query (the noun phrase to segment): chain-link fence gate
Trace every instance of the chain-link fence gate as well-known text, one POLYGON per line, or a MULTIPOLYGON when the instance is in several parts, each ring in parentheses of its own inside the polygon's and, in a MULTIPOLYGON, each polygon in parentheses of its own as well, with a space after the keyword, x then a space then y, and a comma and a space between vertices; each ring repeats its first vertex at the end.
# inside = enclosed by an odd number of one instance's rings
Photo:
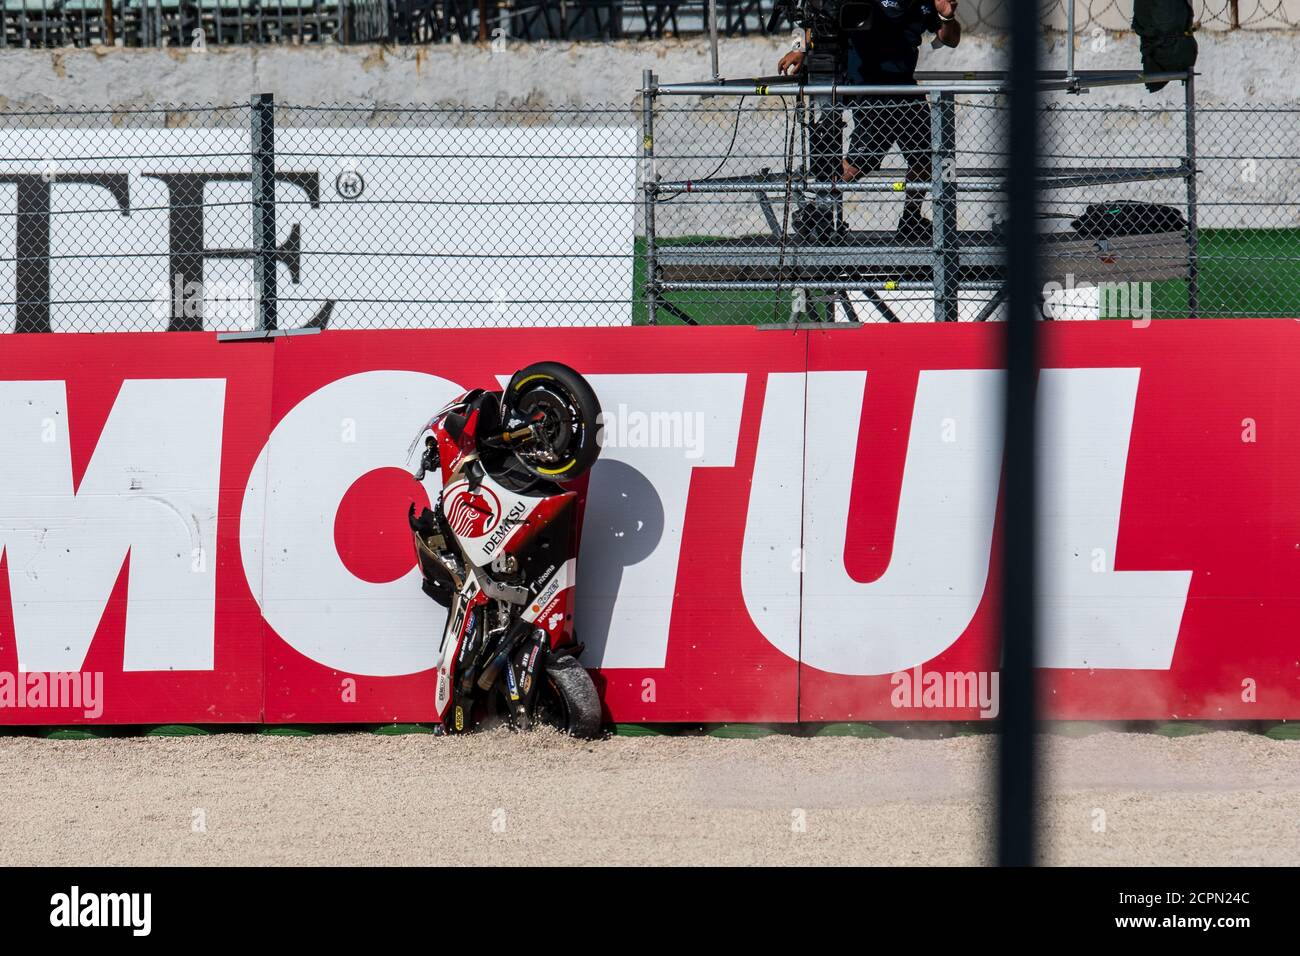
MULTIPOLYGON (((1007 111, 1000 93, 934 92, 918 107, 879 97, 843 104, 843 156, 862 164, 853 181, 834 184, 837 232, 823 232, 808 204, 819 189, 809 174, 809 101, 790 96, 655 96, 626 105, 568 110, 283 105, 262 97, 249 104, 155 109, 0 112, 0 330, 20 332, 610 325, 692 321, 703 324, 999 318, 1000 168, 1007 111)), ((1300 316, 1300 126, 1295 109, 1262 106, 1189 108, 1180 84, 1172 83, 1146 106, 1098 105, 1063 92, 1047 97, 1043 154, 1046 197, 1047 318, 1300 316)))
MULTIPOLYGON (((662 310, 685 322, 707 321, 693 312, 739 313, 752 322, 805 318, 823 321, 985 320, 998 315, 1005 296, 1003 193, 1007 182, 1005 85, 1000 74, 920 74, 918 87, 802 87, 788 96, 775 87, 660 85, 647 73, 647 89, 661 116, 647 114, 648 300, 652 322, 662 310), (733 103, 730 138, 718 156, 700 156, 698 128, 727 127, 723 112, 733 103), (704 95, 707 105, 674 109, 672 97, 704 95)), ((1179 111, 1127 111, 1134 127, 1152 131, 1144 140, 1106 142, 1114 110, 1070 106, 1065 92, 1138 82, 1138 75, 1081 73, 1075 79, 1044 77, 1045 112, 1040 185, 1051 204, 1042 233, 1045 317, 1070 317, 1082 307, 1083 315, 1152 317, 1152 303, 1142 295, 1162 281, 1182 294, 1162 297, 1162 312, 1198 315, 1194 96, 1190 79, 1179 111)))

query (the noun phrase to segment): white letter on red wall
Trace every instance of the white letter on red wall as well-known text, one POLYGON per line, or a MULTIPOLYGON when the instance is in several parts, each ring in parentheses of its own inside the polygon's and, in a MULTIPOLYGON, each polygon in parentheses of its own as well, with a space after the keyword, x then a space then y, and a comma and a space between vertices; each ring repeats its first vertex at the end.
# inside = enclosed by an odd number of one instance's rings
POLYGON ((124 380, 78 489, 73 488, 66 391, 63 381, 0 382, 0 545, 7 553, 19 668, 25 671, 78 671, 83 663, 124 560, 129 559, 123 669, 127 671, 208 670, 213 667, 216 523, 225 387, 222 379, 124 380))
MULTIPOLYGON (((773 645, 809 665, 833 673, 861 675, 890 673, 930 659, 954 641, 971 621, 985 588, 997 495, 1001 424, 996 384, 1001 372, 986 370, 920 372, 889 568, 876 582, 861 583, 850 578, 843 564, 847 524, 866 372, 812 372, 807 377, 806 437, 790 427, 762 427, 748 521, 751 528, 764 524, 787 535, 788 547, 780 547, 776 539, 746 544, 742 569, 744 592, 751 615, 773 645), (802 633, 791 625, 790 592, 798 593, 798 576, 791 573, 791 548, 798 548, 798 498, 780 487, 783 462, 799 462, 804 437, 802 633), (960 426, 947 434, 941 424, 951 419, 960 426)), ((789 406, 796 387, 792 376, 772 376, 769 409, 774 401, 789 406)))
MULTIPOLYGON (((803 512, 805 393, 808 377, 803 373, 770 373, 767 378, 758 443, 749 496, 741 560, 742 596, 751 618, 767 640, 793 660, 800 659, 800 575, 804 568, 804 554, 801 547, 803 512)), ((858 375, 857 407, 860 411, 863 374, 858 375)), ((837 419, 847 426, 848 413, 837 419)), ((841 440, 850 441, 847 430, 841 440)))
POLYGON ((581 638, 589 647, 584 664, 605 667, 664 667, 690 486, 694 468, 734 466, 746 376, 740 374, 588 375, 600 401, 605 421, 603 452, 591 472, 578 567, 577 618, 581 638))
MULTIPOLYGON (((879 579, 865 584, 848 577, 844 557, 853 472, 858 465, 855 454, 866 372, 812 372, 807 377, 806 434, 794 427, 802 375, 770 375, 751 494, 742 567, 742 589, 750 615, 771 643, 791 657, 830 673, 861 675, 894 673, 930 661, 962 636, 979 607, 987 582, 1001 459, 1000 372, 991 370, 921 371, 918 382, 889 566, 879 579), (782 464, 797 461, 805 455, 802 524, 798 519, 798 482, 782 464), (798 566, 803 568, 802 617, 799 612, 798 566)), ((1192 572, 1113 570, 1138 376, 1137 369, 1053 369, 1042 372, 1042 563, 1043 638, 1041 667, 1169 668, 1192 572), (1104 556, 1104 568, 1093 567, 1098 552, 1104 556)))
POLYGON ((1040 662, 1043 667, 1169 669, 1190 584, 1191 571, 1118 571, 1114 569, 1124 482, 1139 379, 1139 368, 1106 368, 1102 369, 1045 369, 1040 377, 1041 464, 1043 528, 1040 581, 1043 635, 1040 662))
POLYGON ((385 467, 407 468, 405 454, 418 427, 464 388, 437 376, 408 371, 376 371, 344 377, 317 390, 294 407, 276 426, 253 471, 244 499, 241 520, 241 547, 247 580, 267 622, 285 642, 314 661, 354 674, 391 677, 432 668, 446 614, 422 593, 416 568, 394 581, 374 584, 355 577, 342 562, 335 545, 334 528, 339 505, 353 483, 368 472, 385 467))

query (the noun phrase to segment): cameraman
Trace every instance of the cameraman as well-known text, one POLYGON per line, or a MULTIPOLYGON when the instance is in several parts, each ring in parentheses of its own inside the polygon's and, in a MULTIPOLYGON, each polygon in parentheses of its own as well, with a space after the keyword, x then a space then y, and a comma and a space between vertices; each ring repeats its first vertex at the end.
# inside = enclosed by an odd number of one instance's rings
MULTIPOLYGON (((862 27, 844 30, 847 47, 846 80, 853 85, 914 85, 920 45, 926 32, 936 34, 940 45, 956 48, 961 38, 961 25, 955 18, 958 0, 863 0, 870 12, 862 27)), ((847 154, 842 163, 842 179, 847 182, 880 167, 885 154, 896 144, 907 163, 907 181, 928 181, 931 176, 931 146, 930 113, 924 94, 847 96, 855 120, 847 154)), ((905 242, 929 242, 932 224, 921 215, 922 195, 910 191, 905 194, 903 211, 896 230, 898 239, 905 242)), ((800 72, 804 65, 807 36, 796 33, 794 49, 783 57, 777 68, 784 75, 800 72)))

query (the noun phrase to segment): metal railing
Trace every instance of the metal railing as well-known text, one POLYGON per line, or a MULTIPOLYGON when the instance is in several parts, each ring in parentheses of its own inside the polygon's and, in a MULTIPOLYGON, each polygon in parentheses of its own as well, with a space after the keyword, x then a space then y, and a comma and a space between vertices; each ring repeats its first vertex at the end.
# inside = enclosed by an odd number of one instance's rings
MULTIPOLYGON (((658 322, 661 311, 691 325, 714 304, 697 300, 701 292, 738 302, 762 292, 772 298, 772 320, 861 321, 876 318, 896 322, 930 313, 937 321, 986 320, 998 314, 1006 299, 1005 224, 1000 208, 1010 177, 1004 161, 1006 80, 999 74, 919 74, 917 86, 796 85, 779 79, 706 84, 660 84, 646 71, 643 119, 647 251, 645 286, 649 322, 658 322), (736 100, 735 134, 747 99, 780 101, 785 153, 753 175, 676 178, 661 171, 660 162, 676 170, 680 149, 692 150, 699 137, 688 119, 668 134, 654 111, 676 96, 736 100), (767 228, 746 232, 748 206, 761 211, 767 228), (669 293, 695 293, 696 304, 684 307, 669 293), (903 161, 902 168, 881 167, 895 149, 903 161), (844 135, 844 115, 852 116, 852 133, 844 135), (928 221, 921 212, 926 198, 933 212, 928 221)), ((1181 82, 1181 149, 1158 153, 1126 148, 1124 157, 1053 156, 1049 145, 1059 129, 1078 129, 1086 112, 1047 98, 1044 114, 1049 146, 1039 177, 1039 189, 1069 207, 1068 227, 1041 231, 1043 269, 1056 285, 1044 291, 1043 313, 1094 305, 1077 301, 1086 288, 1096 292, 1098 316, 1112 287, 1150 319, 1152 302, 1143 296, 1158 280, 1186 285, 1181 315, 1199 315, 1194 75, 1086 72, 1041 74, 1038 86, 1045 97, 1111 86, 1181 82), (1136 202, 1154 192, 1169 202, 1164 182, 1181 187, 1176 206, 1136 202)), ((682 112, 669 105, 662 111, 680 121, 682 112)))
MULTIPOLYGON (((706 0, 4 0, 0 5, 0 46, 62 47, 66 45, 191 46, 198 44, 361 42, 416 43, 555 40, 654 39, 697 35, 707 30, 706 0)), ((1285 30, 1300 27, 1300 0, 1192 0, 1199 30, 1285 30)), ((1103 43, 1106 31, 1129 31, 1132 6, 1128 0, 1075 0, 1074 27, 1085 43, 1103 43)), ((773 0, 718 0, 718 31, 725 37, 767 33, 773 0)), ((1005 32, 1009 0, 963 0, 959 15, 966 30, 1005 32)), ((1069 0, 1043 0, 1039 4, 1040 22, 1046 30, 1064 31, 1067 27, 1069 0)))
POLYGON ((393 40, 390 0, 3 0, 0 47, 128 46, 133 47, 190 47, 260 43, 368 42, 393 40))

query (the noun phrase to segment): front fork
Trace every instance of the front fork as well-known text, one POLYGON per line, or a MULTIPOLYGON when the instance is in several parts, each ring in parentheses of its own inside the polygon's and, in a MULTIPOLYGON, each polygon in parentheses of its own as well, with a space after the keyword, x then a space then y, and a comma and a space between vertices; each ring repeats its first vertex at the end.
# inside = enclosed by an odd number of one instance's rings
POLYGON ((513 727, 527 730, 531 725, 540 680, 539 673, 545 664, 548 641, 545 631, 523 620, 516 620, 506 631, 496 646, 491 648, 485 665, 474 683, 478 690, 487 694, 499 693, 505 698, 508 718, 513 727))
POLYGON ((527 729, 532 725, 533 714, 549 649, 546 632, 525 621, 516 620, 496 642, 489 641, 483 618, 486 612, 486 605, 470 608, 471 623, 456 655, 454 682, 450 709, 444 723, 447 732, 462 732, 473 727, 472 711, 475 701, 486 694, 500 693, 506 701, 510 724, 519 729, 527 729))
POLYGON ((529 636, 511 653, 507 676, 507 693, 510 700, 512 724, 519 729, 527 730, 531 725, 535 706, 541 682, 541 673, 544 668, 549 649, 549 640, 545 631, 537 627, 532 627, 529 636))
POLYGON ((482 602, 475 602, 474 597, 463 590, 456 595, 455 613, 449 618, 438 667, 438 697, 441 702, 447 681, 451 683, 450 705, 443 717, 443 726, 447 731, 460 732, 469 728, 471 723, 470 707, 471 699, 469 683, 472 679, 474 665, 486 640, 482 602), (454 653, 454 661, 447 658, 454 653), (463 630, 464 638, 459 639, 463 630))

